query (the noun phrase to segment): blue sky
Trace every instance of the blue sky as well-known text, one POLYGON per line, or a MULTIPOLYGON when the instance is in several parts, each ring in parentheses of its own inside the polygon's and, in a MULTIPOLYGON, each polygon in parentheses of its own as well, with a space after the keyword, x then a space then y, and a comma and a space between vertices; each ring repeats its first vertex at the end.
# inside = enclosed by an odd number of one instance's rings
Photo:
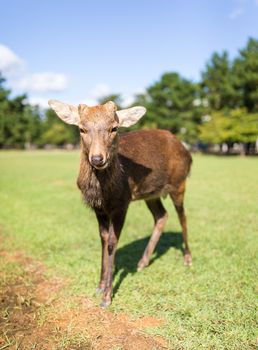
POLYGON ((82 102, 94 104, 101 95, 112 93, 122 93, 124 100, 129 102, 134 93, 140 92, 158 79, 165 71, 177 71, 185 77, 194 80, 198 80, 202 69, 213 52, 227 50, 232 58, 245 46, 249 36, 258 38, 258 0, 219 0, 215 1, 201 0, 111 0, 107 1, 101 0, 46 0, 42 1, 22 0, 0 0, 1 10, 0 33, 0 69, 8 79, 8 85, 16 94, 26 90, 31 101, 44 105, 49 97, 76 104, 82 102))

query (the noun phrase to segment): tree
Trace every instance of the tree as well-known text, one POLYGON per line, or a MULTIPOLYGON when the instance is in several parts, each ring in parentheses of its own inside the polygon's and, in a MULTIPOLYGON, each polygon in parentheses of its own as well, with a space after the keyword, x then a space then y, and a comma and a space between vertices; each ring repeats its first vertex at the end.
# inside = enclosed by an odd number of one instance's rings
POLYGON ((1 123, 0 132, 0 147, 15 147, 22 148, 36 141, 40 135, 40 119, 39 112, 28 104, 26 95, 21 95, 14 98, 10 98, 10 91, 4 88, 5 79, 0 75, 0 119, 1 123))
POLYGON ((210 110, 220 110, 224 108, 234 108, 241 105, 241 103, 238 98, 236 90, 234 88, 234 79, 232 71, 232 64, 229 60, 228 54, 225 50, 222 54, 214 53, 210 60, 207 64, 205 69, 202 73, 202 79, 201 83, 202 91, 202 95, 208 102, 210 110))
POLYGON ((197 126, 200 121, 202 113, 202 102, 200 98, 200 90, 198 85, 188 80, 183 78, 178 73, 165 73, 158 82, 155 83, 147 89, 147 93, 136 96, 136 99, 134 105, 139 104, 144 105, 147 109, 147 115, 140 121, 139 126, 148 127, 157 127, 169 129, 174 133, 179 135, 184 140, 193 143, 197 138, 197 126))
POLYGON ((61 146, 69 143, 74 145, 79 143, 79 132, 77 126, 69 125, 66 124, 59 119, 56 114, 52 109, 48 109, 45 113, 45 116, 42 122, 42 135, 40 141, 41 145, 49 144, 57 146, 61 146))
POLYGON ((233 66, 234 82, 235 88, 239 97, 241 100, 241 106, 247 108, 248 112, 258 112, 258 40, 250 38, 245 48, 240 51, 240 55, 235 60, 233 66))
POLYGON ((205 119, 207 120, 199 127, 200 135, 199 133, 200 140, 206 143, 211 144, 221 144, 224 142, 228 141, 228 134, 227 132, 230 127, 228 118, 221 112, 215 111, 217 112, 213 112, 211 116, 207 115, 205 119))
POLYGON ((40 111, 38 107, 34 106, 32 106, 28 104, 25 109, 24 112, 24 119, 26 120, 25 127, 24 135, 25 137, 26 147, 30 147, 33 145, 39 146, 40 144, 40 140, 42 132, 42 119, 40 115, 40 111))
POLYGON ((0 103, 6 102, 7 101, 10 94, 10 90, 8 90, 4 88, 4 84, 6 80, 2 75, 0 71, 0 103))
POLYGON ((255 142, 258 136, 258 113, 254 114, 248 113, 246 109, 242 108, 243 109, 238 109, 232 110, 228 112, 216 111, 212 113, 209 120, 205 122, 199 127, 200 135, 200 140, 201 140, 209 144, 218 144, 227 143, 229 147, 235 142, 242 143, 247 147, 253 142, 255 142))

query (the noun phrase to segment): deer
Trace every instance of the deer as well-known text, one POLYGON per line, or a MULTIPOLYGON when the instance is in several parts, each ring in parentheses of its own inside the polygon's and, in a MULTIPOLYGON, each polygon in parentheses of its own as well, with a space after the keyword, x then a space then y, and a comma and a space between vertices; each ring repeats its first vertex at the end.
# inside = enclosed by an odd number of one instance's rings
POLYGON ((182 229, 182 239, 184 246, 184 264, 189 267, 193 261, 188 243, 186 214, 184 208, 184 197, 187 177, 190 171, 192 160, 190 153, 179 140, 176 136, 167 130, 155 129, 145 129, 129 132, 119 133, 120 128, 127 128, 137 123, 146 112, 145 107, 139 106, 119 110, 114 102, 110 101, 102 105, 90 106, 81 103, 78 107, 55 100, 49 100, 49 105, 55 112, 60 119, 66 123, 78 126, 80 133, 80 147, 81 151, 79 172, 77 180, 77 184, 86 205, 93 209, 98 223, 102 249, 100 280, 96 292, 103 294, 100 306, 104 308, 111 304, 112 295, 113 273, 115 254, 128 207, 131 201, 144 200, 154 219, 154 226, 153 231, 145 250, 137 266, 137 270, 140 271, 149 265, 150 260, 164 228, 168 215, 161 201, 161 197, 170 196, 176 210, 182 229))

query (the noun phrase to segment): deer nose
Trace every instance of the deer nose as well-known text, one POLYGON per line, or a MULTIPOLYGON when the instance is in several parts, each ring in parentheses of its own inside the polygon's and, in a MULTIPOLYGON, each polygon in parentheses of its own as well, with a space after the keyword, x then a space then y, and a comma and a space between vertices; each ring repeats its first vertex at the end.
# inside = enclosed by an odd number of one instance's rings
POLYGON ((104 164, 104 159, 102 155, 94 155, 91 157, 91 161, 92 165, 96 166, 100 166, 104 164))

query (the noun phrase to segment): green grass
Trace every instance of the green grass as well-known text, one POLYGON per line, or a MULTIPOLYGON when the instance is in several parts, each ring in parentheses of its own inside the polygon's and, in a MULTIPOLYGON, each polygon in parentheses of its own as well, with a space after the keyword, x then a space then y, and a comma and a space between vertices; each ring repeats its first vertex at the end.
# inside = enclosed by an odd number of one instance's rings
MULTIPOLYGON (((121 238, 117 255, 117 268, 115 280, 115 295, 111 309, 115 312, 121 311, 133 316, 150 315, 165 319, 166 325, 148 331, 168 338, 171 349, 255 349, 256 307, 255 287, 257 276, 258 180, 258 158, 195 156, 191 176, 188 181, 186 200, 186 208, 188 216, 189 238, 193 256, 193 266, 189 269, 183 266, 181 235, 178 221, 169 198, 164 201, 170 217, 160 243, 154 256, 153 263, 142 272, 136 273, 137 262, 143 251, 152 228, 152 218, 144 203, 140 201, 131 204, 121 238)), ((100 266, 100 242, 94 214, 83 205, 75 183, 79 164, 79 153, 75 152, 0 152, 0 221, 2 236, 9 237, 4 244, 10 249, 22 249, 29 255, 43 261, 52 271, 66 277, 71 281, 69 291, 72 295, 81 294, 94 298, 94 291, 98 281, 100 266)))

